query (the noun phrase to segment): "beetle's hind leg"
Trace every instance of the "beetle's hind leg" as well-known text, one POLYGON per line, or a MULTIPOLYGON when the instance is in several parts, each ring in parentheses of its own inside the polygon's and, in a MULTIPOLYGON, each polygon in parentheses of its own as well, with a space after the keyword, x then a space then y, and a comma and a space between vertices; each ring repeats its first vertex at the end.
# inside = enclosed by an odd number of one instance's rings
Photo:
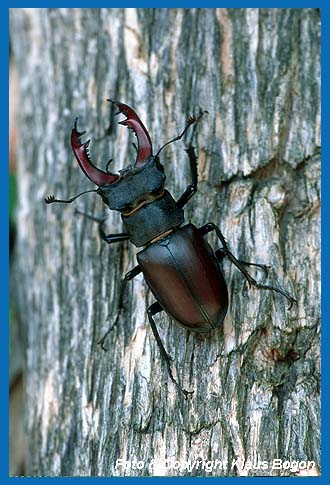
POLYGON ((122 281, 120 292, 118 307, 116 318, 114 322, 107 331, 97 343, 100 345, 103 350, 107 351, 107 348, 105 346, 105 341, 107 337, 110 333, 115 327, 118 323, 121 315, 121 313, 124 308, 124 299, 126 287, 129 281, 130 281, 142 271, 140 267, 137 266, 127 273, 122 281))
POLYGON ((247 280, 250 285, 260 289, 270 290, 278 293, 283 295, 290 303, 289 310, 295 302, 297 305, 297 301, 290 295, 283 290, 279 288, 264 284, 258 283, 247 271, 244 267, 246 265, 261 266, 266 266, 262 269, 266 270, 267 266, 263 265, 258 265, 255 263, 248 263, 243 261, 239 261, 230 251, 226 240, 220 230, 214 223, 209 223, 199 229, 203 236, 214 229, 223 246, 220 251, 217 255, 218 259, 220 258, 227 257, 241 272, 247 280))
POLYGON ((182 388, 178 383, 174 377, 172 371, 171 362, 171 358, 168 354, 162 342, 155 323, 153 316, 161 312, 163 309, 159 303, 155 302, 148 308, 147 312, 149 321, 154 335, 159 348, 160 352, 166 363, 168 371, 170 378, 175 385, 184 395, 187 400, 188 394, 193 394, 194 391, 188 391, 182 388))

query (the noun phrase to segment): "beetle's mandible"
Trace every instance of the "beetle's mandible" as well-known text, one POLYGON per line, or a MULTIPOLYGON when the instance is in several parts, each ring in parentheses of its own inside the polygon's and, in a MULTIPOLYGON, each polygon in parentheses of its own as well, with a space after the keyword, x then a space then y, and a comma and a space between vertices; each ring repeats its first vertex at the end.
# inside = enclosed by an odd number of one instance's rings
POLYGON ((189 117, 182 133, 162 146, 154 156, 151 140, 148 132, 135 111, 127 105, 113 100, 108 100, 119 108, 119 112, 127 117, 119 123, 134 131, 138 141, 137 156, 135 163, 115 174, 108 171, 108 163, 105 171, 100 170, 91 161, 88 149, 89 141, 83 143, 80 138, 84 133, 78 132, 76 118, 71 134, 71 145, 78 163, 85 174, 99 188, 83 192, 68 200, 61 200, 51 196, 44 199, 47 204, 55 202, 70 203, 82 194, 89 192, 96 192, 110 209, 120 212, 125 229, 123 233, 107 235, 104 230, 104 220, 87 216, 99 222, 101 238, 109 244, 128 240, 136 246, 144 248, 137 254, 138 265, 126 274, 122 284, 117 317, 113 325, 98 343, 104 348, 105 339, 119 319, 120 312, 123 308, 123 295, 127 282, 142 272, 146 281, 156 300, 147 310, 148 318, 162 356, 166 363, 171 380, 186 397, 193 392, 183 389, 174 377, 172 371, 171 360, 164 347, 156 327, 154 316, 164 310, 188 331, 206 333, 218 328, 222 323, 228 310, 228 299, 227 286, 220 265, 221 260, 226 257, 241 271, 250 284, 258 288, 275 291, 288 299, 291 305, 297 301, 283 290, 272 286, 258 283, 246 270, 246 266, 256 266, 267 272, 267 266, 238 260, 230 251, 226 241, 219 228, 212 221, 199 228, 190 223, 184 224, 184 207, 197 190, 197 160, 193 146, 189 145, 186 151, 190 164, 192 180, 177 202, 164 187, 165 181, 164 169, 158 156, 165 146, 182 138, 190 126, 197 122, 203 113, 196 117, 189 117), (214 251, 203 237, 214 230, 221 243, 221 248, 214 251))

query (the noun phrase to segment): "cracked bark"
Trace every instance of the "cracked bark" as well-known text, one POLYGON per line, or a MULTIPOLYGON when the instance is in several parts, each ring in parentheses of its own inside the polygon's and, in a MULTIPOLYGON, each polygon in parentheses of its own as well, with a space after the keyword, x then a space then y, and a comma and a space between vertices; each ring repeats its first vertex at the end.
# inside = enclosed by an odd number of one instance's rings
MULTIPOLYGON (((319 356, 320 130, 320 18, 316 9, 168 9, 12 9, 11 14, 11 40, 20 83, 19 141, 17 158, 20 198, 17 216, 18 230, 14 276, 16 304, 26 339, 26 393, 27 473, 32 475, 129 476, 165 475, 170 476, 298 475, 307 471, 272 468, 273 460, 315 460, 316 468, 308 473, 316 473, 320 466, 319 356), (211 220, 220 226, 233 253, 241 259, 272 265, 267 282, 287 290, 297 298, 299 304, 288 312, 287 301, 278 294, 248 288, 243 276, 226 260, 223 265, 231 302, 222 328, 208 336, 189 335, 163 314, 157 317, 160 334, 174 362, 174 369, 186 388, 196 390, 191 400, 185 401, 170 382, 146 318, 146 309, 154 300, 140 275, 128 285, 125 311, 108 341, 110 351, 104 354, 95 343, 114 319, 122 275, 135 265, 135 249, 127 244, 107 246, 99 241, 96 225, 74 214, 75 207, 98 216, 107 214, 101 200, 92 194, 69 206, 44 206, 43 197, 51 192, 62 198, 93 187, 79 170, 69 147, 70 122, 77 114, 92 139, 91 153, 99 165, 114 157, 114 171, 127 166, 135 157, 130 134, 114 121, 106 98, 120 99, 134 107, 146 124, 156 148, 180 132, 188 115, 202 108, 210 112, 199 124, 194 144, 199 158, 199 190, 187 207, 186 220, 200 226, 211 220), (199 459, 223 462, 214 469, 175 470, 165 466, 172 459, 182 464, 199 459), (116 459, 143 461, 142 469, 115 469, 116 459), (268 468, 252 466, 267 461, 268 468)), ((188 161, 181 141, 163 153, 168 188, 177 199, 190 181, 188 161)), ((108 220, 111 233, 122 231, 119 214, 110 213, 108 220)), ((216 249, 216 238, 210 235, 209 240, 216 249)))

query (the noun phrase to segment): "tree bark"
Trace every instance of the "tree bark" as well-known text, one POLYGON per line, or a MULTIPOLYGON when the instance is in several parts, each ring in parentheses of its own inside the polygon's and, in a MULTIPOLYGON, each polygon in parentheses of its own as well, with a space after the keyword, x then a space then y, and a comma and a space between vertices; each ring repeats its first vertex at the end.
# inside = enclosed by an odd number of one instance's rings
MULTIPOLYGON (((26 394, 27 474, 53 476, 260 476, 317 474, 320 466, 319 355, 320 133, 320 20, 317 9, 12 9, 11 14, 11 39, 20 88, 17 161, 19 184, 16 258, 13 273, 16 304, 24 330, 26 355, 25 386, 26 394), (210 221, 219 225, 232 251, 239 259, 271 265, 267 279, 261 271, 248 270, 260 281, 285 289, 299 301, 290 309, 283 295, 250 287, 244 277, 227 259, 222 263, 230 298, 229 310, 221 329, 205 336, 189 334, 163 313, 156 317, 160 333, 180 382, 195 393, 186 401, 170 381, 148 322, 146 309, 154 300, 141 274, 130 283, 126 292, 126 307, 107 342, 109 351, 104 353, 96 343, 116 317, 121 277, 136 264, 134 246, 125 243, 108 246, 99 239, 97 224, 75 214, 75 208, 102 217, 108 214, 109 233, 123 231, 119 214, 107 210, 95 193, 87 195, 70 205, 45 205, 42 198, 53 193, 61 199, 94 187, 82 173, 74 159, 69 140, 72 120, 79 114, 79 127, 89 130, 92 158, 104 169, 107 158, 113 158, 113 172, 135 161, 132 135, 114 119, 108 97, 127 103, 135 109, 149 130, 155 149, 181 132, 187 116, 206 109, 209 113, 200 120, 193 142, 199 159, 199 190, 185 209, 186 219, 198 227, 210 221), (301 463, 282 468, 284 460, 301 463)), ((190 138, 170 145, 162 154, 169 190, 176 200, 190 182, 189 163, 184 149, 190 138)), ((215 250, 220 245, 213 235, 207 238, 215 250)))

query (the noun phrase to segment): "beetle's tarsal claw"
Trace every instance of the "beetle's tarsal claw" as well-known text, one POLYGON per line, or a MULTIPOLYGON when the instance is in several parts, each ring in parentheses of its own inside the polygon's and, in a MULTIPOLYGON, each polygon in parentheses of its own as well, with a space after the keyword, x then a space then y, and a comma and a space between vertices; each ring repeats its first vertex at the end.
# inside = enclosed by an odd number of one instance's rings
POLYGON ((106 352, 108 351, 108 349, 104 344, 104 342, 100 342, 100 340, 98 343, 101 347, 102 350, 106 352))
POLYGON ((99 344, 101 348, 103 351, 108 351, 108 349, 105 345, 105 341, 107 337, 108 333, 108 332, 97 342, 98 346, 99 344))
POLYGON ((188 397, 194 394, 194 391, 188 391, 182 388, 181 389, 182 393, 184 394, 185 400, 188 400, 188 397))
POLYGON ((288 310, 291 310, 293 306, 293 304, 298 305, 298 304, 297 300, 292 297, 289 298, 287 297, 289 300, 290 304, 288 308, 288 310))

